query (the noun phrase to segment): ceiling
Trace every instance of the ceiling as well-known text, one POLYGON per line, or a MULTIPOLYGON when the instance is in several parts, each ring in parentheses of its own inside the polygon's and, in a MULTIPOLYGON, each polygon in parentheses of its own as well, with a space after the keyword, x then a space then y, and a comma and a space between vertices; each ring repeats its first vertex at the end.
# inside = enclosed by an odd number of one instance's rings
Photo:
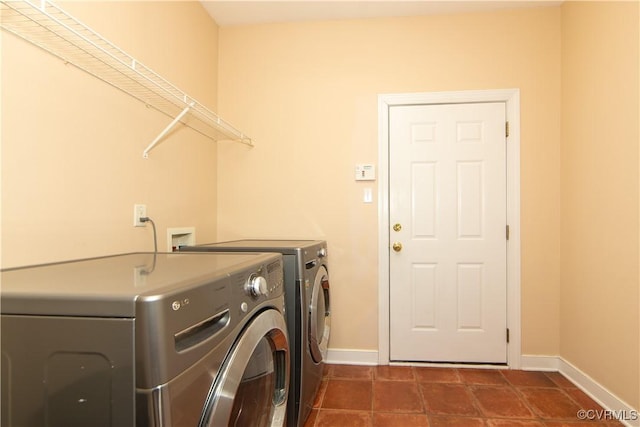
POLYGON ((208 12, 220 26, 244 25, 253 24, 327 20, 356 19, 382 17, 414 16, 423 15, 477 12, 508 8, 548 6, 560 5, 562 1, 533 0, 499 1, 458 1, 416 0, 412 1, 400 0, 289 0, 281 1, 259 0, 200 0, 208 12))

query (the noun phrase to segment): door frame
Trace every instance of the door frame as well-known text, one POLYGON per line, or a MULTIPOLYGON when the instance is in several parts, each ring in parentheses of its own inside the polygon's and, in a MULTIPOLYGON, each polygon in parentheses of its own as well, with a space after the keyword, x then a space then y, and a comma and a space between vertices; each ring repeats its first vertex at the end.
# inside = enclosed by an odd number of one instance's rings
POLYGON ((390 299, 389 232, 390 228, 389 195, 389 107, 397 105, 417 105, 494 102, 506 102, 506 117, 509 124, 509 136, 507 140, 507 223, 510 229, 510 234, 507 246, 507 326, 509 330, 509 341, 507 349, 507 365, 513 369, 519 369, 521 365, 521 313, 520 302, 521 298, 520 183, 520 94, 519 89, 492 90, 382 94, 378 95, 378 161, 379 165, 378 200, 378 302, 378 364, 388 365, 390 361, 390 299))

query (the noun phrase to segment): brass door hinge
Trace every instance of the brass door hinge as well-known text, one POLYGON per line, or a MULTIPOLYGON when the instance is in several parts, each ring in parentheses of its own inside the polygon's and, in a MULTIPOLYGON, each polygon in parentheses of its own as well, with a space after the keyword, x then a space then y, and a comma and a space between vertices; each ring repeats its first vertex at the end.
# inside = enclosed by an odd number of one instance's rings
POLYGON ((509 124, 508 120, 505 124, 505 136, 508 137, 509 137, 510 130, 509 128, 509 124))
POLYGON ((510 333, 508 327, 506 330, 506 342, 509 343, 510 339, 510 333))
POLYGON ((509 240, 510 236, 510 229, 509 225, 506 225, 506 240, 509 240))

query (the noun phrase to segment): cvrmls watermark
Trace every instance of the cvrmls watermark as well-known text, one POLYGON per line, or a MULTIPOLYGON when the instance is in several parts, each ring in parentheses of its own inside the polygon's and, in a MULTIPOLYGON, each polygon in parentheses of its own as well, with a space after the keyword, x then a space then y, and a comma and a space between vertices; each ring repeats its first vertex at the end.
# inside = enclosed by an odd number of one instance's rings
POLYGON ((581 409, 576 414, 578 419, 583 420, 606 420, 629 421, 634 421, 640 419, 640 415, 638 411, 634 410, 618 410, 598 409, 600 410, 588 409, 590 410, 581 409))

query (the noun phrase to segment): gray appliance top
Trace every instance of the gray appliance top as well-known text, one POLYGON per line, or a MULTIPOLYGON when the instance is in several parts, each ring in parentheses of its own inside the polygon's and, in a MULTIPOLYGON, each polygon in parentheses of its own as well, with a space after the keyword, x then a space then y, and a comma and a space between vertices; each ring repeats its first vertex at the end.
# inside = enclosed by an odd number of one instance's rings
POLYGON ((251 239, 246 239, 240 240, 197 245, 201 247, 217 247, 224 248, 226 247, 241 248, 258 251, 273 252, 278 252, 284 254, 295 254, 298 250, 310 248, 320 245, 325 244, 325 241, 319 240, 273 240, 251 239))
POLYGON ((274 254, 221 253, 200 252, 181 253, 135 253, 2 270, 0 274, 0 307, 3 314, 121 317, 135 317, 136 301, 140 299, 152 300, 190 288, 223 279, 234 273, 261 263, 273 261, 274 254))

